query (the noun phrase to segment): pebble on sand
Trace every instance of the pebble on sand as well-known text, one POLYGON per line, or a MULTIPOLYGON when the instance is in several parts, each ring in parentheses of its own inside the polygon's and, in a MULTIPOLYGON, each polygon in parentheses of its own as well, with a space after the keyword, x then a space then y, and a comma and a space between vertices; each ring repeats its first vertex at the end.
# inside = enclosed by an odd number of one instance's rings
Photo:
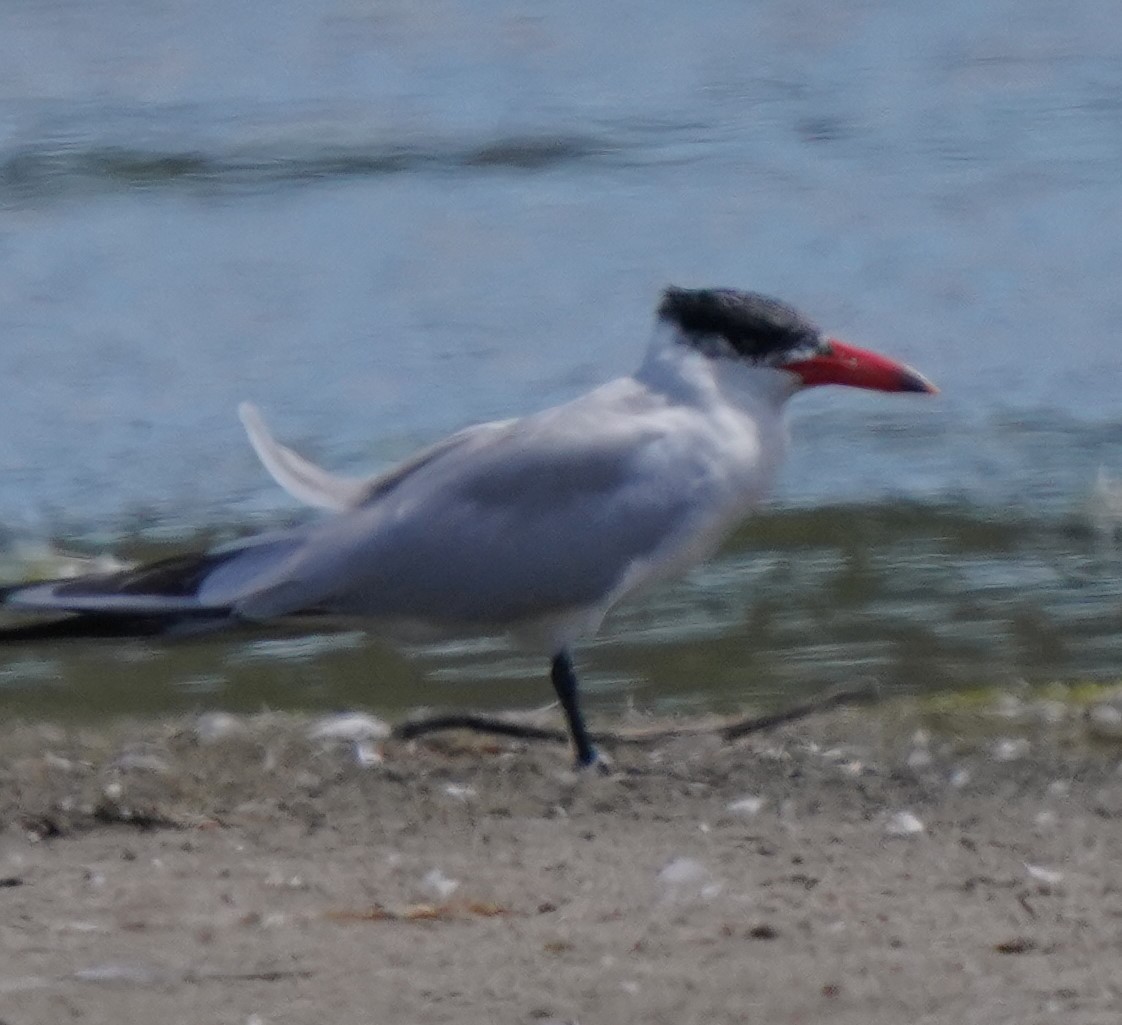
POLYGON ((753 816, 757 814, 763 809, 766 804, 766 798, 758 796, 753 796, 749 795, 733 801, 726 805, 726 810, 737 815, 749 816, 753 816))
POLYGON ((341 713, 324 717, 312 724, 308 731, 308 739, 323 741, 340 741, 352 743, 367 740, 382 740, 390 737, 391 729, 385 721, 364 713, 341 713))
POLYGON ((460 882, 445 875, 440 869, 434 868, 423 877, 422 884, 426 889, 440 899, 445 900, 451 896, 460 886, 460 882))
POLYGON ((673 886, 699 882, 707 878, 709 874, 704 865, 695 859, 686 857, 681 857, 672 860, 662 868, 659 874, 659 879, 666 884, 673 886))
POLYGON ((924 832, 925 827, 922 821, 910 811, 903 810, 895 813, 888 819, 885 825, 885 831, 887 835, 897 837, 915 836, 924 832))
POLYGON ((242 719, 230 713, 217 711, 200 714, 194 723, 194 734, 197 741, 201 744, 209 746, 233 737, 240 736, 246 732, 246 725, 242 719))
POLYGON ((1000 762, 1014 761, 1026 757, 1031 749, 1030 742, 1025 738, 1004 738, 995 742, 991 749, 991 754, 994 760, 1000 762))
POLYGON ((1094 736, 1103 739, 1115 740, 1122 739, 1122 708, 1113 704, 1103 703, 1092 706, 1087 712, 1086 721, 1088 731, 1094 736))

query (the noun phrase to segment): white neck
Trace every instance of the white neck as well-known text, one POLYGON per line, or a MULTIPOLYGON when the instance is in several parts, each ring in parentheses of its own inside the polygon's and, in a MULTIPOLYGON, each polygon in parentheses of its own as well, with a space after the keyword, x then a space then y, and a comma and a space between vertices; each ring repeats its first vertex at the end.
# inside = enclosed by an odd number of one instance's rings
POLYGON ((650 347, 635 376, 637 380, 678 400, 698 405, 731 404, 752 415, 766 411, 777 415, 786 401, 802 387, 801 381, 795 374, 777 367, 750 364, 732 355, 707 355, 683 339, 676 327, 661 321, 656 324, 650 347))

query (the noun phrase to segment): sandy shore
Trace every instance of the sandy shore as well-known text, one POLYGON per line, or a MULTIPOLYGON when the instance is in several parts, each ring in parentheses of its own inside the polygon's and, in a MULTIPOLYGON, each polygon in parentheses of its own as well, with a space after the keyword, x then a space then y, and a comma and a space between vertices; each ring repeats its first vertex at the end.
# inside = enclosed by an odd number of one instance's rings
POLYGON ((729 745, 700 737, 616 752, 616 774, 576 779, 561 748, 464 739, 386 747, 385 762, 370 764, 373 748, 310 739, 308 719, 268 714, 198 731, 196 720, 131 722, 86 729, 43 723, 6 724, 0 732, 0 1015, 4 1025, 76 1021, 296 1025, 306 1023, 793 1023, 1115 1023, 1122 1017, 1122 744, 1088 741, 1080 714, 1040 714, 1028 704, 983 716, 969 729, 900 703, 879 709, 839 710, 729 745))

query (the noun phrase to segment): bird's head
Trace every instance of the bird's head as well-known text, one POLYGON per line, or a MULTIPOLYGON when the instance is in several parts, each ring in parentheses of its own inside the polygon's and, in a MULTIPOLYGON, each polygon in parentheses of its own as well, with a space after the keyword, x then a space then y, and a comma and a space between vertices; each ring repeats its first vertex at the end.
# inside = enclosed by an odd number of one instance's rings
POLYGON ((679 340, 709 357, 777 369, 792 375, 793 390, 820 385, 833 384, 889 392, 937 393, 938 389, 915 370, 888 357, 830 338, 794 308, 778 300, 755 293, 730 289, 687 289, 672 287, 665 289, 658 311, 659 319, 673 327, 679 340))

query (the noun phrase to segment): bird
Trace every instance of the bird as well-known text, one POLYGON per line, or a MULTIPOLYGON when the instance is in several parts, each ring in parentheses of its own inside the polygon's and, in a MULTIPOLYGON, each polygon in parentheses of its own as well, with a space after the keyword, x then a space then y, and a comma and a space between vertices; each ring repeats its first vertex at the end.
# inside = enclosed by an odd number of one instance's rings
POLYGON ((205 550, 110 572, 0 587, 4 608, 37 616, 0 632, 0 641, 43 641, 72 637, 181 636, 245 625, 299 624, 323 616, 362 621, 393 636, 506 635, 548 659, 551 683, 564 713, 578 768, 605 764, 589 734, 580 704, 573 649, 598 630, 610 609, 707 559, 770 490, 789 444, 784 412, 788 400, 805 389, 833 384, 886 392, 935 394, 937 388, 910 366, 829 336, 794 306, 755 291, 668 286, 660 295, 649 346, 636 371, 544 411, 461 429, 382 473, 366 478, 336 476, 275 441, 257 408, 245 402, 238 409, 250 442, 270 475, 297 500, 326 511, 328 515, 205 550))

